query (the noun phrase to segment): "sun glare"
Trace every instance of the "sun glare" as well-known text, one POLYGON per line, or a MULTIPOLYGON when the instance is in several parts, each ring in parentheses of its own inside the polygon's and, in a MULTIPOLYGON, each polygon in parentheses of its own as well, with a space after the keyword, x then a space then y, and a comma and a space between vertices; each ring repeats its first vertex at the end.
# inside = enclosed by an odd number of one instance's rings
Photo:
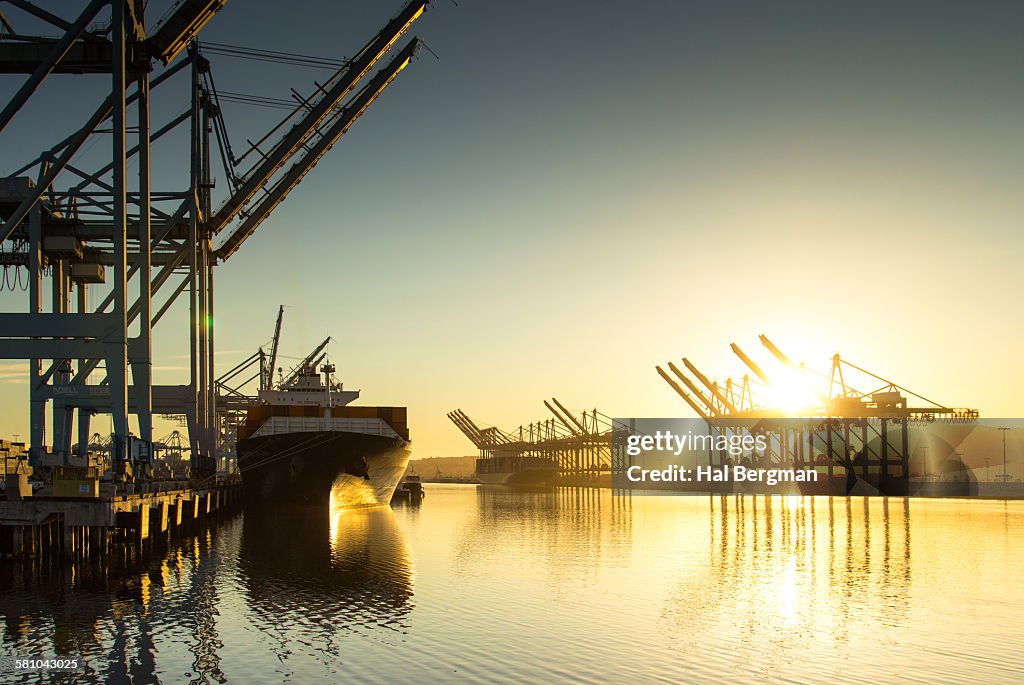
POLYGON ((818 403, 817 395, 804 376, 798 371, 791 369, 785 369, 774 376, 768 388, 768 395, 771 406, 785 411, 788 415, 799 416, 801 412, 805 412, 814 408, 818 403))

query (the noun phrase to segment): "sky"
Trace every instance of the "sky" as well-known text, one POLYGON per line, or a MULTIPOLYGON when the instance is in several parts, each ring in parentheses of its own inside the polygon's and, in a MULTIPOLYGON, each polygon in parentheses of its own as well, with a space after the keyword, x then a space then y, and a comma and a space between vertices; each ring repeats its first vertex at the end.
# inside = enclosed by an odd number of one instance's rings
MULTIPOLYGON (((1024 8, 1017 3, 581 2, 437 2, 413 28, 435 54, 423 51, 236 255, 216 270, 216 321, 219 369, 225 370, 271 338, 278 304, 285 304, 284 361, 295 360, 331 334, 330 355, 347 387, 362 389, 362 403, 408 406, 416 457, 470 454, 474 448, 445 417, 458 407, 480 422, 509 428, 549 416, 541 401, 554 396, 574 411, 596 408, 610 416, 688 416, 690 412, 653 368, 686 355, 713 378, 745 373, 728 344, 734 341, 770 369, 773 361, 756 339, 763 332, 792 357, 825 372, 834 353, 946 405, 978 408, 984 416, 1021 416, 1024 370, 1017 355, 1024 328, 1017 301, 1024 292, 1024 193, 1024 93, 1019 76, 1024 62, 1024 8)), ((202 40, 338 58, 355 53, 402 5, 396 1, 280 3, 232 0, 201 34, 202 40)), ((108 86, 102 76, 54 76, 0 136, 0 169, 10 171, 79 126, 108 86)), ((218 89, 282 98, 328 77, 326 72, 211 56, 218 89)), ((178 383, 187 378, 184 299, 156 329, 157 381, 178 383)), ((0 435, 27 434, 27 390, 23 362, 0 363, 0 435)), ((278 123, 279 111, 226 103, 225 116, 236 148, 278 123)), ((182 145, 169 139, 155 149, 155 176, 179 188, 182 145)), ((184 86, 172 82, 154 93, 154 126, 184 109, 184 86)), ((0 308, 23 310, 24 297, 3 293, 0 308)), ((0 94, 10 95, 23 77, 2 75, 0 94)), ((15 27, 24 16, 4 8, 15 27)), ((153 1, 151 19, 167 4, 153 1)))

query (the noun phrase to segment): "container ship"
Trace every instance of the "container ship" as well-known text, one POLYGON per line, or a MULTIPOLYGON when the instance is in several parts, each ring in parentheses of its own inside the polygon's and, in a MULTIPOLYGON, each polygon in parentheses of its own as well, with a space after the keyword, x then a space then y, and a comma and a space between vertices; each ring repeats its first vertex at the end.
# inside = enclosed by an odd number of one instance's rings
POLYGON ((318 369, 315 363, 304 362, 287 380, 273 389, 260 389, 258 403, 247 410, 245 422, 239 428, 236 446, 238 467, 241 473, 247 500, 259 504, 279 502, 330 506, 334 508, 359 508, 388 504, 405 471, 411 454, 406 407, 348 406, 360 396, 358 390, 347 390, 334 379, 335 367, 327 362, 318 369))
POLYGON ((498 455, 476 459, 476 477, 482 484, 514 486, 549 486, 553 484, 559 472, 557 463, 553 460, 541 457, 522 456, 516 454, 498 455))

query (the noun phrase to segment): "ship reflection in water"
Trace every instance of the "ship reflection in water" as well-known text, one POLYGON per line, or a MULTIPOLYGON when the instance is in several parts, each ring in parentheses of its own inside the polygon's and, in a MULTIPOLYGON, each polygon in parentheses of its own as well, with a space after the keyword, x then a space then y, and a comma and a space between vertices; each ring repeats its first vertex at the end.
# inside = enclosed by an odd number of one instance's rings
MULTIPOLYGON (((1024 502, 739 496, 614 496, 608 490, 568 489, 522 492, 483 486, 431 484, 423 506, 346 510, 247 512, 149 558, 64 568, 0 565, 0 607, 5 621, 0 665, 14 656, 80 656, 91 672, 66 682, 161 683, 398 682, 808 682, 1023 682, 1024 594, 1024 502)), ((37 674, 16 676, 7 670, 0 682, 43 682, 37 674)))
POLYGON ((283 659, 294 647, 280 631, 282 625, 301 624, 312 639, 328 645, 338 631, 368 632, 380 627, 402 632, 406 627, 404 621, 410 610, 413 591, 413 575, 403 535, 390 508, 347 510, 333 507, 328 517, 313 511, 272 511, 261 514, 246 512, 239 556, 238 571, 250 610, 259 617, 256 624, 273 641, 283 636, 277 652, 283 659))

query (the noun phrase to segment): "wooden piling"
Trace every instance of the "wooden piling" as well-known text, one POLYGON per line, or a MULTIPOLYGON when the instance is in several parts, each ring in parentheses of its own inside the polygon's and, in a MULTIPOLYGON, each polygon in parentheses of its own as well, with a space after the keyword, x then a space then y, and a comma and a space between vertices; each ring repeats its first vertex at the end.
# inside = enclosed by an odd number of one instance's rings
POLYGON ((0 549, 5 557, 37 560, 39 564, 62 557, 74 564, 95 556, 106 556, 111 552, 110 545, 116 543, 119 550, 134 558, 152 540, 164 541, 183 525, 216 515, 238 501, 238 486, 224 488, 214 487, 201 491, 182 490, 168 495, 155 492, 124 495, 88 502, 73 498, 27 498, 11 503, 3 513, 11 523, 0 526, 0 549))

